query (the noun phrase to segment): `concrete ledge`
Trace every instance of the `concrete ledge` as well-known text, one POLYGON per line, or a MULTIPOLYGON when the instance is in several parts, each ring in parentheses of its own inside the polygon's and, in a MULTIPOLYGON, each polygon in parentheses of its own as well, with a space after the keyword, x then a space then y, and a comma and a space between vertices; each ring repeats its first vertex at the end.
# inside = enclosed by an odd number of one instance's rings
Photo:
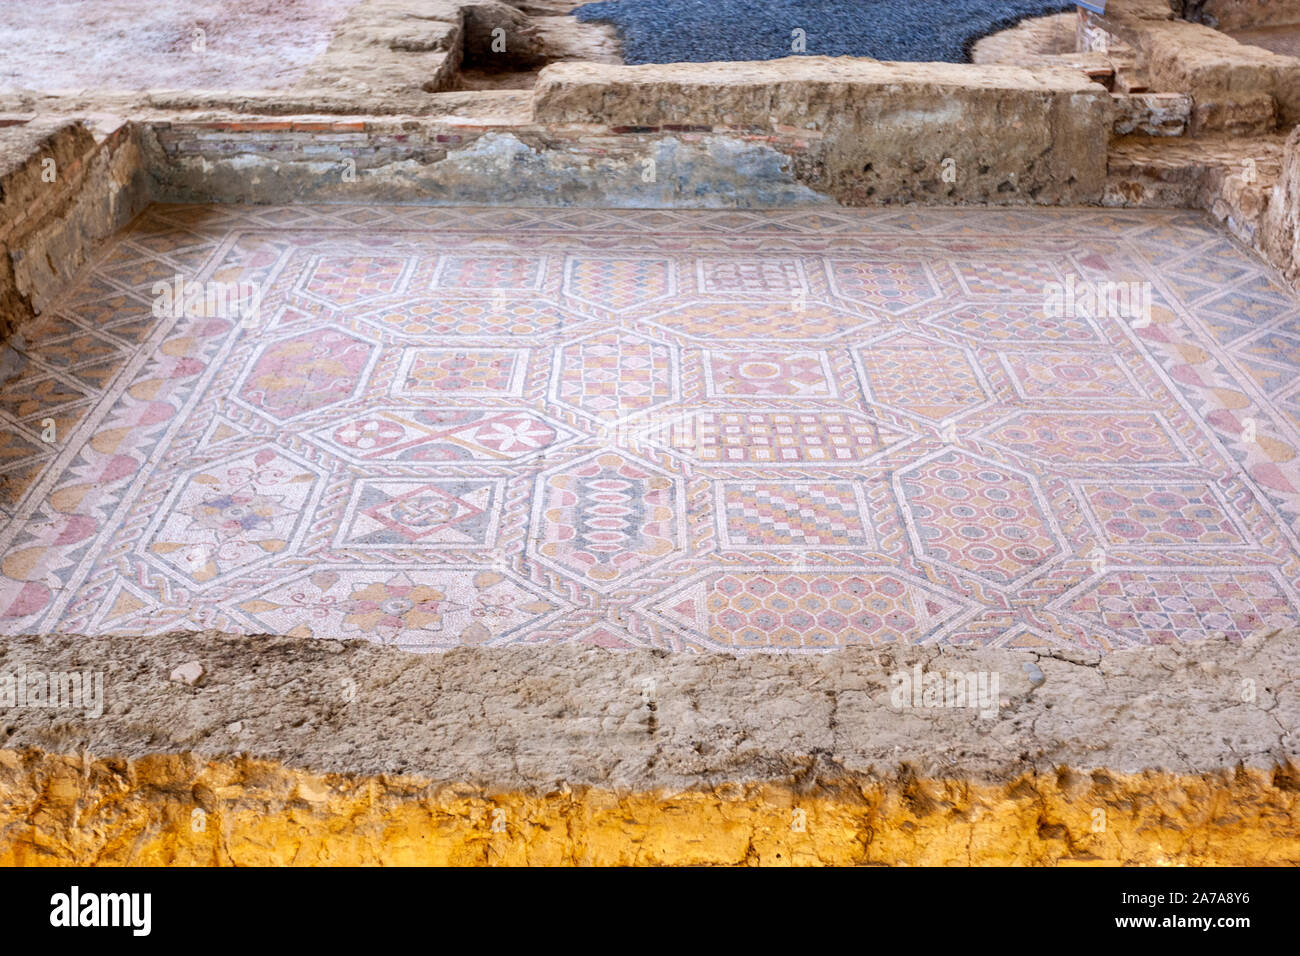
POLYGON ((728 125, 794 125, 827 133, 834 123, 852 122, 865 111, 900 112, 907 108, 906 97, 924 96, 933 107, 941 103, 939 94, 983 93, 990 106, 995 96, 1085 94, 1105 103, 1105 93, 1076 72, 1062 67, 1023 68, 995 65, 974 69, 964 64, 930 63, 891 63, 851 57, 800 56, 757 62, 655 64, 639 66, 587 63, 555 63, 543 71, 535 91, 535 118, 541 122, 607 123, 611 125, 655 125, 698 121, 700 105, 707 103, 711 117, 728 125))
POLYGON ((970 67, 965 65, 889 63, 850 58, 796 57, 758 63, 673 64, 630 67, 604 64, 562 63, 543 69, 535 91, 534 122, 550 126, 603 124, 617 129, 650 130, 698 122, 701 103, 708 103, 714 126, 797 132, 818 139, 817 169, 829 192, 849 204, 882 195, 943 201, 1093 202, 1099 198, 1104 172, 1102 157, 1110 130, 1112 105, 1105 89, 1064 67, 970 67), (943 180, 939 166, 952 159, 956 179, 943 180))
POLYGON ((824 656, 698 656, 556 648, 464 649, 423 657, 371 645, 206 633, 100 639, 68 636, 11 638, 0 649, 0 671, 36 687, 51 673, 101 674, 103 715, 93 719, 75 708, 7 707, 0 763, 0 862, 514 862, 1221 863, 1300 863, 1300 634, 1278 633, 1196 647, 1158 647, 1097 657, 950 648, 848 650, 824 656), (988 707, 957 705, 950 689, 973 674, 988 707), (167 675, 195 663, 203 672, 192 685, 167 675))

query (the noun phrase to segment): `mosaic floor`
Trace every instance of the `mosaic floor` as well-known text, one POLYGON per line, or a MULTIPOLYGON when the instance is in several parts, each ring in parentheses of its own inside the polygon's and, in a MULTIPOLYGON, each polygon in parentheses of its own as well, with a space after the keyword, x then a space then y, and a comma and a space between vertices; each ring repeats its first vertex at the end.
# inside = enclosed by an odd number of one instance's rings
POLYGON ((0 388, 1 631, 152 633, 201 627, 381 641, 420 651, 470 644, 573 642, 612 647, 803 651, 893 641, 1102 648, 1237 635, 1300 619, 1300 461, 1300 306, 1259 263, 1197 214, 1054 210, 705 212, 333 207, 171 207, 155 207, 107 249, 29 333, 25 369, 0 388), (253 321, 157 309, 156 287, 180 277, 201 283, 253 283, 263 297, 253 321), (1150 311, 1051 305, 1044 291, 1102 282, 1147 284, 1150 311))

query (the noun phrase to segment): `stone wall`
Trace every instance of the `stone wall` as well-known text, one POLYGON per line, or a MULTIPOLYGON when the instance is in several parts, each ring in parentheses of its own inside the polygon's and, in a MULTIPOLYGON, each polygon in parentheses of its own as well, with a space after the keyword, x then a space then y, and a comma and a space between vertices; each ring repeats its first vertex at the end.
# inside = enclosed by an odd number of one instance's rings
MULTIPOLYGON (((248 97, 234 108, 212 109, 224 94, 151 93, 149 107, 130 106, 130 121, 94 111, 46 119, 12 115, 5 135, 0 273, 0 336, 7 339, 92 252, 97 241, 119 227, 149 200, 241 202, 348 201, 716 208, 833 203, 1093 203, 1102 198, 1106 146, 1115 110, 1110 94, 1077 72, 1060 67, 969 67, 801 57, 765 63, 654 67, 561 63, 546 67, 535 91, 426 92, 422 116, 305 114, 295 91, 248 97), (40 179, 47 158, 60 170, 53 183, 40 179)), ((389 44, 404 55, 446 55, 446 29, 461 27, 442 7, 393 27, 409 0, 389 10, 377 2, 358 7, 355 16, 381 17, 348 42, 389 44)), ((1153 129, 1163 122, 1143 102, 1124 114, 1153 129)), ((329 107, 342 110, 348 102, 341 89, 329 107)))
POLYGON ((1181 0, 1181 13, 1187 19, 1226 31, 1281 24, 1300 24, 1300 0, 1181 0))
POLYGON ((142 141, 162 199, 270 202, 331 200, 719 208, 834 202, 852 205, 907 202, 1084 204, 1100 200, 1114 107, 1106 90, 1067 69, 992 67, 974 76, 967 67, 797 57, 765 64, 652 67, 561 63, 544 69, 535 92, 482 99, 499 107, 475 116, 453 111, 421 118, 242 117, 146 120, 142 141))
POLYGON ((1270 132, 1280 124, 1292 125, 1300 121, 1300 60, 1243 44, 1210 27, 1176 17, 1166 0, 1109 0, 1104 16, 1086 12, 1082 24, 1115 36, 1135 48, 1153 91, 1191 94, 1194 102, 1190 126, 1192 134, 1225 133, 1248 135, 1270 132))
MULTIPOLYGON (((632 67, 567 62, 546 67, 535 90, 432 93, 422 116, 254 115, 229 110, 157 108, 136 112, 130 124, 103 115, 91 125, 11 116, 7 132, 0 293, 2 335, 13 331, 89 255, 95 243, 149 200, 252 202, 333 201, 720 208, 829 203, 860 205, 907 203, 1187 205, 1209 208, 1245 240, 1261 247, 1271 172, 1269 137, 1244 138, 1224 161, 1206 161, 1205 100, 1185 93, 1109 93, 1077 71, 1058 66, 983 68, 802 57, 764 63, 632 67), (1169 136, 1170 151, 1161 158, 1125 138, 1109 145, 1111 131, 1169 136), (1238 183, 1233 170, 1255 154, 1260 181, 1238 183), (40 181, 41 159, 52 158, 63 174, 51 185, 40 181), (1195 124, 1195 109, 1203 116, 1197 139, 1174 136, 1195 124)), ((1278 264, 1287 240, 1280 234, 1269 240, 1268 255, 1278 264)), ((1290 194, 1270 215, 1282 223, 1290 194)), ((1134 0, 1114 14, 1132 21, 1134 0)))
POLYGON ((1156 136, 1181 136, 1186 133, 1193 103, 1190 96, 1178 93, 1146 93, 1111 94, 1116 108, 1114 132, 1117 137, 1133 134, 1156 136))
POLYGON ((1300 287, 1300 126, 1289 133, 1243 139, 1212 137, 1169 141, 1135 136, 1120 141, 1111 148, 1104 204, 1134 208, 1151 207, 1202 208, 1221 221, 1233 235, 1259 252, 1294 287, 1300 287))
POLYGON ((535 120, 552 128, 599 125, 650 132, 699 122, 704 102, 715 125, 738 130, 757 128, 809 138, 809 158, 802 164, 801 181, 847 204, 893 201, 1095 203, 1105 174, 1102 161, 1111 126, 1111 103, 1106 91, 1077 72, 1059 67, 985 67, 978 71, 962 65, 887 63, 848 58, 797 57, 761 63, 681 64, 631 67, 576 63, 554 65, 543 71, 536 88, 535 120), (951 160, 952 182, 942 176, 944 160, 951 160))
POLYGON ((142 165, 133 127, 113 118, 96 125, 66 120, 40 121, 12 118, 0 121, 0 341, 7 339, 22 323, 42 310, 48 300, 93 254, 99 242, 120 228, 146 204, 152 191, 142 165))
POLYGON ((1204 209, 1221 222, 1236 237, 1259 251, 1267 231, 1265 215, 1271 204, 1272 190, 1280 174, 1285 137, 1277 134, 1240 140, 1228 136, 1170 139, 1129 136, 1112 144, 1104 204, 1134 208, 1162 207, 1204 209))
POLYGON ((492 126, 452 124, 432 120, 323 122, 310 131, 290 128, 290 124, 242 119, 198 124, 180 121, 153 125, 143 135, 146 156, 158 182, 158 198, 168 201, 355 201, 453 204, 711 208, 792 205, 831 202, 808 159, 811 139, 797 132, 719 131, 708 125, 648 131, 605 127, 559 130, 529 124, 492 126))
POLYGON ((1285 276, 1293 285, 1300 284, 1300 126, 1289 135, 1282 152, 1280 177, 1273 189, 1264 220, 1260 243, 1261 251, 1285 276))

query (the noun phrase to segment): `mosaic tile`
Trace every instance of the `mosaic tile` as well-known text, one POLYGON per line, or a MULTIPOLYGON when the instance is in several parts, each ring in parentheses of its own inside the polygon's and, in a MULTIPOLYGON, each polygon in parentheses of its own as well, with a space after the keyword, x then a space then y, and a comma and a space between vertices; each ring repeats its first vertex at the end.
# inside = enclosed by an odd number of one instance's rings
POLYGON ((705 350, 706 394, 712 397, 737 396, 807 398, 833 397, 837 393, 827 353, 819 351, 725 351, 705 350))
POLYGON ((633 577, 680 548, 684 521, 679 481, 669 473, 618 452, 605 452, 563 467, 538 479, 534 494, 535 552, 539 558, 602 589, 633 577))
POLYGON ((912 641, 917 634, 927 634, 959 608, 945 596, 929 592, 900 574, 872 570, 842 572, 803 567, 782 571, 747 568, 708 572, 650 605, 657 614, 694 632, 706 647, 723 650, 791 650, 828 649, 859 644, 883 644, 912 641))
POLYGON ((1293 369, 1300 361, 1300 337, 1282 332, 1266 332, 1236 345, 1235 352, 1244 359, 1257 359, 1276 364, 1282 369, 1293 369))
POLYGON ((470 299, 451 299, 446 294, 435 297, 411 297, 394 304, 366 310, 358 314, 358 319, 373 327, 377 332, 424 340, 432 338, 514 337, 556 331, 575 321, 568 313, 545 301, 516 297, 497 290, 492 296, 470 299))
POLYGON ((885 426, 860 413, 838 410, 807 412, 751 409, 689 412, 651 429, 648 435, 662 447, 673 449, 700 465, 738 465, 768 467, 827 466, 857 466, 907 437, 907 432, 885 426))
POLYGON ((346 421, 332 423, 309 433, 311 439, 345 460, 357 462, 429 463, 518 461, 532 457, 578 435, 574 432, 528 410, 481 410, 380 407, 346 421))
POLYGON ((1246 321, 1257 327, 1292 314, 1295 307, 1291 302, 1235 290, 1204 302, 1204 308, 1208 311, 1216 312, 1228 317, 1246 321))
POLYGON ((41 367, 33 365, 28 367, 19 377, 12 379, 0 386, 0 413, 17 420, 31 418, 51 414, 63 407, 86 398, 86 393, 72 384, 67 377, 46 373, 41 367))
POLYGON ((964 290, 974 298, 1018 296, 1042 298, 1044 288, 1048 283, 1062 282, 1064 277, 1058 264, 1046 261, 1022 261, 1013 263, 1001 261, 975 261, 957 260, 951 264, 964 290))
POLYGON ((1004 352, 1000 357, 1018 396, 1027 400, 1076 399, 1119 399, 1142 400, 1148 397, 1120 357, 1109 353, 1057 351, 1037 351, 1033 352, 1004 352))
POLYGON ((1096 343, 1104 340, 1093 321, 1085 316, 1047 316, 1036 306, 999 304, 994 305, 965 305, 924 319, 924 323, 932 329, 949 333, 976 344, 989 341, 1004 345, 1096 343))
POLYGON ((341 256, 324 256, 312 262, 302 284, 302 294, 328 305, 349 306, 401 291, 409 277, 411 263, 398 257, 341 256))
POLYGON ((596 307, 603 312, 618 313, 668 298, 676 289, 676 273, 672 259, 651 257, 635 258, 582 256, 570 258, 565 265, 564 293, 572 300, 596 307))
POLYGON ((986 401, 990 395, 982 376, 965 350, 913 337, 896 337, 855 352, 870 400, 922 418, 937 421, 968 410, 986 401))
POLYGON ((1088 622, 1139 643, 1195 643, 1216 634, 1241 639, 1262 628, 1294 623, 1294 590, 1266 571, 1237 570, 1207 571, 1195 569, 1154 571, 1142 569, 1111 572, 1084 589, 1082 594, 1069 600, 1065 607, 1088 622))
POLYGON ((676 356, 670 347, 636 335, 612 332, 599 332, 558 349, 551 393, 554 402, 571 407, 584 416, 603 422, 612 422, 669 403, 677 394, 676 356))
POLYGON ((1104 544, 1137 547, 1216 548, 1244 546, 1250 543, 1238 519, 1234 518, 1229 505, 1210 482, 1184 483, 1149 482, 1141 484, 1115 483, 1081 485, 1083 499, 1104 544))
POLYGON ((1034 478, 954 450, 900 471, 900 502, 908 514, 910 533, 918 554, 1005 585, 1039 571, 1049 559, 1063 550, 1061 536, 1034 478))
POLYGON ((348 333, 328 330, 307 332, 269 344, 256 352, 238 395, 243 402, 279 420, 288 420, 341 401, 360 391, 363 373, 369 368, 375 353, 373 344, 348 333))
POLYGON ((432 284, 434 289, 489 294, 499 291, 539 290, 545 273, 545 261, 542 257, 466 255, 449 255, 440 257, 432 284))
POLYGON ((707 341, 829 340, 860 332, 878 323, 875 317, 800 298, 787 298, 766 302, 704 302, 674 307, 658 313, 646 321, 672 335, 707 341))
POLYGON ((452 566, 435 571, 419 567, 399 569, 345 567, 300 574, 239 603, 236 609, 261 631, 306 636, 333 636, 369 639, 414 650, 446 649, 457 646, 497 644, 560 609, 561 602, 493 569, 452 566))
POLYGON ((0 632, 157 633, 182 627, 372 640, 419 652, 474 645, 570 643, 608 649, 798 653, 909 642, 1108 649, 1249 633, 1300 620, 1300 355, 1296 301, 1270 270, 1228 242, 1206 218, 1180 211, 843 209, 708 212, 521 208, 155 206, 119 235, 32 327, 20 370, 0 391, 0 632), (261 291, 262 316, 247 324, 218 315, 153 315, 149 282, 179 274, 188 282, 250 282, 261 291), (1152 283, 1153 322, 1045 311, 1046 285, 1066 277, 1152 283))
POLYGON ((187 475, 164 504, 153 529, 146 534, 142 549, 166 570, 196 584, 204 584, 237 571, 246 571, 289 549, 301 526, 304 514, 321 482, 313 470, 269 447, 254 454, 208 466, 187 475))
POLYGON ((698 290, 705 295, 757 295, 788 299, 808 296, 808 281, 800 260, 775 257, 758 258, 700 259, 696 261, 698 290))
POLYGON ((837 295, 848 301, 864 303, 891 313, 900 314, 937 298, 939 291, 924 262, 919 260, 914 261, 879 259, 875 260, 829 259, 827 263, 832 285, 837 295))
POLYGON ((723 519, 719 528, 724 548, 774 550, 873 549, 875 542, 869 521, 865 516, 867 505, 855 482, 840 481, 794 482, 719 482, 716 508, 723 519))
POLYGON ((1185 464, 1189 456, 1179 446, 1167 423, 1157 414, 1134 411, 1103 413, 1066 411, 1060 412, 1041 412, 1029 411, 1015 414, 1004 423, 987 431, 989 441, 1018 452, 1034 460, 1065 465, 1100 466, 1185 464))
POLYGON ((466 395, 502 397, 518 397, 522 392, 528 359, 528 349, 470 348, 466 349, 412 348, 403 351, 400 368, 392 389, 394 395, 414 397, 466 395))
POLYGON ((491 547, 495 542, 502 485, 501 480, 481 479, 364 479, 358 482, 344 515, 335 547, 406 548, 491 547))

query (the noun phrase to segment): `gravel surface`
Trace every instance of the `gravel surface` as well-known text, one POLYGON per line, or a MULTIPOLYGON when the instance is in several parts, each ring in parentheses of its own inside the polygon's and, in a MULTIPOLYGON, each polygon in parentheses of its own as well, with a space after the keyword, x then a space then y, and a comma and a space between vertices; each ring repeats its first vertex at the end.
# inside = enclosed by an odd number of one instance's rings
POLYGON ((975 40, 1024 19, 1073 9, 1074 4, 1051 0, 605 0, 580 6, 574 13, 580 20, 606 22, 616 26, 622 38, 625 63, 646 63, 765 60, 806 52, 810 55, 854 55, 886 60, 969 62, 969 47, 975 40), (792 50, 794 29, 804 30, 806 50, 792 50))

